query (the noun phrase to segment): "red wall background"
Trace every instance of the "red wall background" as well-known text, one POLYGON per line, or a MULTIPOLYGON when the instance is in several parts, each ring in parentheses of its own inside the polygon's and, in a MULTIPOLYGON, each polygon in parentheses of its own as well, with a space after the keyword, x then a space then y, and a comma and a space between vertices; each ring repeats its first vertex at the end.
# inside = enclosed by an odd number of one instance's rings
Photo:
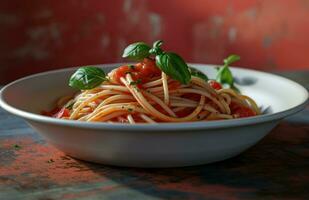
POLYGON ((4 83, 31 73, 52 69, 80 65, 122 61, 120 56, 124 47, 134 41, 142 41, 151 42, 157 39, 164 39, 166 49, 171 49, 177 52, 190 62, 211 63, 220 63, 225 56, 231 53, 240 54, 242 59, 237 65, 264 70, 280 70, 309 69, 309 0, 183 0, 115 0, 111 1, 95 0, 30 0, 24 1, 14 0, 6 1, 1 1, 0 10, 0 83, 4 83))

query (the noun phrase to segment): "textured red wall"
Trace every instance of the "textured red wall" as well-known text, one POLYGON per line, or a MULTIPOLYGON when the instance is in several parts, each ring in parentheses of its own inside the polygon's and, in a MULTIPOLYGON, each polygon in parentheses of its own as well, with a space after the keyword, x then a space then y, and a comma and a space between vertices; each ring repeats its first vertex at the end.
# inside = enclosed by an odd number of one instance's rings
POLYGON ((309 0, 219 0, 215 1, 211 0, 158 0, 154 1, 140 0, 115 0, 111 1, 95 0, 67 0, 63 1, 49 0, 29 0, 25 1, 12 0, 0 2, 0 83, 6 82, 21 76, 31 73, 70 66, 121 61, 121 52, 128 43, 141 40, 151 42, 157 39, 164 39, 167 49, 172 49, 182 55, 189 61, 207 63, 220 63, 223 57, 231 53, 239 54, 242 58, 238 65, 265 70, 286 69, 309 69, 309 0))

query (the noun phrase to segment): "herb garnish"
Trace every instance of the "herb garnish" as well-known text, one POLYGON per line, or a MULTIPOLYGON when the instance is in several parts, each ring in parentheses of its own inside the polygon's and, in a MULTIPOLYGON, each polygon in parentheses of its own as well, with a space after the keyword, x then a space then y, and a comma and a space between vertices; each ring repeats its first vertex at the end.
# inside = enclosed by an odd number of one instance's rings
POLYGON ((218 68, 218 72, 215 80, 224 85, 228 85, 231 88, 237 91, 239 90, 234 86, 234 79, 231 70, 229 69, 229 65, 239 60, 240 60, 240 56, 236 55, 231 55, 225 59, 224 60, 224 64, 223 66, 218 68))
POLYGON ((102 69, 95 67, 81 67, 70 77, 69 84, 71 87, 76 88, 81 90, 85 90, 94 88, 98 86, 104 81, 108 80, 105 73, 102 69))
POLYGON ((208 75, 206 75, 200 71, 194 68, 189 67, 189 68, 191 75, 192 76, 193 76, 203 79, 204 81, 208 81, 209 80, 207 76, 208 75))
POLYGON ((130 112, 132 112, 134 110, 131 108, 126 109, 130 112))
POLYGON ((122 56, 124 58, 129 58, 129 59, 138 61, 143 59, 149 56, 150 55, 149 50, 151 49, 146 43, 142 42, 138 42, 131 44, 127 47, 125 49, 122 56))
MULTIPOLYGON (((200 78, 208 82, 208 77, 203 73, 193 68, 189 68, 185 61, 177 54, 173 52, 167 52, 163 51, 161 47, 164 41, 159 40, 154 42, 152 48, 143 42, 138 42, 131 44, 125 48, 122 57, 127 58, 133 60, 140 61, 146 58, 154 58, 156 62, 157 67, 159 68, 166 74, 173 79, 178 81, 184 84, 188 84, 191 80, 191 76, 195 76, 200 78)), ((76 88, 81 90, 85 90, 94 88, 98 86, 103 82, 108 80, 108 78, 103 70, 99 68, 95 67, 86 67, 88 66, 79 68, 70 78, 69 83, 70 87, 76 88)), ((232 63, 237 61, 241 58, 236 55, 232 55, 225 59, 224 60, 224 65, 218 69, 218 73, 216 79, 220 83, 224 85, 228 85, 232 89, 238 90, 234 85, 234 80, 231 72, 228 66, 232 63)), ((141 79, 130 82, 130 85, 136 85, 141 83, 141 79)), ((129 65, 130 70, 135 70, 135 65, 129 65)), ((129 74, 132 72, 129 71, 124 74, 129 74)), ((68 105, 69 110, 72 105, 68 105)))
POLYGON ((171 52, 166 52, 161 49, 161 47, 163 43, 163 41, 159 40, 153 43, 153 47, 151 49, 147 44, 140 42, 134 43, 125 48, 123 55, 124 58, 127 58, 135 60, 141 60, 152 55, 153 56, 154 56, 156 61, 156 65, 165 73, 172 78, 184 84, 188 84, 189 83, 191 79, 191 75, 188 67, 186 63, 178 54, 171 52), (148 54, 146 51, 148 48, 148 54))

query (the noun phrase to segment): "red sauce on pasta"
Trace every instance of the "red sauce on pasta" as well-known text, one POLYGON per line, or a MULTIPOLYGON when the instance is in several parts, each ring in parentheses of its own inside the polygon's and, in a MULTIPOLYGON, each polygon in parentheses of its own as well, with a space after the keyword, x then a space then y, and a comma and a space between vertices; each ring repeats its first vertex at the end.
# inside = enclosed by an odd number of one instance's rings
POLYGON ((113 81, 114 79, 117 83, 122 84, 120 80, 121 77, 125 77, 127 73, 131 74, 132 77, 134 81, 139 81, 136 83, 145 83, 154 78, 160 76, 162 72, 161 71, 156 65, 154 60, 150 59, 144 59, 143 62, 135 64, 136 65, 127 65, 121 66, 118 68, 116 70, 113 75, 113 81))
POLYGON ((241 118, 254 116, 257 114, 250 108, 235 102, 231 102, 230 106, 232 113, 232 114, 237 116, 237 118, 241 118))

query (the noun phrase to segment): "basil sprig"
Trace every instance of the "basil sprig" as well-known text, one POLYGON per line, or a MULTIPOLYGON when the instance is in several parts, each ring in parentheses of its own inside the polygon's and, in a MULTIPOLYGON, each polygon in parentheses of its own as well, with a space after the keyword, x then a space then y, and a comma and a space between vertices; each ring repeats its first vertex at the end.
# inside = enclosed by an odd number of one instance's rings
POLYGON ((204 80, 204 81, 208 81, 209 79, 207 75, 196 69, 191 67, 189 67, 189 70, 191 74, 191 76, 194 76, 204 80))
POLYGON ((172 78, 184 84, 188 84, 189 83, 191 79, 191 75, 189 69, 189 68, 186 63, 180 56, 175 53, 171 52, 166 52, 161 49, 161 47, 163 43, 163 41, 159 40, 153 43, 153 47, 151 48, 144 43, 140 42, 134 43, 130 45, 124 50, 123 57, 135 60, 141 60, 152 55, 153 56, 154 56, 156 61, 156 65, 165 73, 172 78))
POLYGON ((124 58, 128 58, 132 60, 136 60, 138 61, 143 59, 149 56, 150 55, 149 50, 151 49, 146 43, 142 42, 137 42, 132 44, 131 44, 127 47, 125 49, 122 56, 124 58))
POLYGON ((167 52, 157 55, 156 56, 156 65, 166 74, 172 78, 176 80, 177 80, 183 84, 187 84, 189 83, 191 79, 191 75, 185 62, 180 56, 172 52, 167 52))
POLYGON ((96 87, 100 85, 102 82, 107 80, 106 74, 105 73, 102 69, 95 67, 89 67, 85 66, 87 67, 82 67, 77 70, 70 78, 69 83, 70 86, 77 89, 84 90, 91 89, 96 87))
POLYGON ((229 65, 241 59, 240 58, 238 55, 231 55, 225 59, 224 60, 224 65, 218 69, 217 75, 216 77, 216 81, 224 85, 228 85, 231 88, 238 90, 234 85, 234 79, 231 70, 229 69, 229 65))

